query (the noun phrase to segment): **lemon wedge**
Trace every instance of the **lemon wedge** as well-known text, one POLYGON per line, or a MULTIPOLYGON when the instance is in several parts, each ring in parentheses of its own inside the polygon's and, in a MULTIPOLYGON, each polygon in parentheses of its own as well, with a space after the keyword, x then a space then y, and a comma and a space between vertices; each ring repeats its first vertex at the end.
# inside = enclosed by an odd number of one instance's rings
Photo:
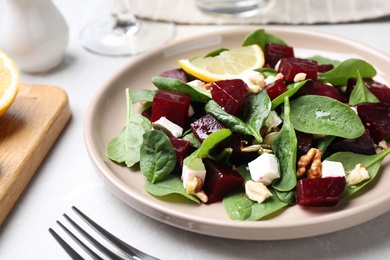
POLYGON ((202 57, 191 59, 183 59, 179 60, 180 67, 186 72, 205 82, 212 82, 220 80, 237 78, 240 73, 246 70, 251 70, 263 67, 265 61, 262 49, 257 45, 249 45, 221 52, 219 55, 212 57, 202 57))
POLYGON ((20 76, 19 71, 16 65, 12 59, 4 52, 0 49, 0 117, 4 114, 12 104, 17 94, 19 87, 20 76))

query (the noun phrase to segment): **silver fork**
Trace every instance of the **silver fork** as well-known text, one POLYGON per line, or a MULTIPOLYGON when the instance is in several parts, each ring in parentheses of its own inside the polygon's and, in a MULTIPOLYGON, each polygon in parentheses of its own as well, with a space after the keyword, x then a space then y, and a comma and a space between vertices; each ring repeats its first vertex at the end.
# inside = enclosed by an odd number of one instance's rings
MULTIPOLYGON (((111 259, 126 259, 149 260, 158 260, 158 259, 143 252, 129 245, 123 241, 116 237, 100 226, 79 210, 76 207, 72 206, 72 209, 76 212, 78 216, 82 219, 104 238, 121 251, 129 257, 125 258, 116 254, 99 242, 84 230, 76 223, 69 217, 65 214, 62 214, 68 222, 81 234, 89 241, 101 252, 111 259)), ((104 259, 91 249, 59 221, 56 221, 63 230, 83 249, 94 259, 104 259)), ((83 259, 74 249, 51 228, 49 228, 49 231, 57 241, 64 249, 73 259, 83 259)))

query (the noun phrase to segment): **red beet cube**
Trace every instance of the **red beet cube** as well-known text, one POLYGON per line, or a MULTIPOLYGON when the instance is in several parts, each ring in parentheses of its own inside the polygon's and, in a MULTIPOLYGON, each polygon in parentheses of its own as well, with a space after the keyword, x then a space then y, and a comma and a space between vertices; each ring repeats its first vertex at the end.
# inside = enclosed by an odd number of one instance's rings
POLYGON ((175 169, 172 171, 176 174, 180 175, 181 173, 184 158, 188 156, 190 151, 191 145, 189 141, 171 136, 169 138, 174 148, 177 158, 175 169))
POLYGON ((284 79, 279 79, 274 82, 266 86, 266 88, 265 88, 271 100, 273 100, 280 95, 287 91, 287 88, 283 80, 284 79))
POLYGON ((371 155, 377 154, 376 153, 375 145, 370 135, 370 133, 368 129, 366 129, 365 133, 361 136, 357 138, 351 139, 339 138, 339 137, 334 139, 334 141, 330 144, 329 148, 332 152, 336 152, 347 151, 356 153, 360 154, 371 155))
POLYGON ((303 155, 307 154, 309 150, 313 147, 314 139, 314 138, 313 134, 297 131, 295 131, 296 136, 298 144, 297 147, 297 155, 299 159, 302 155, 303 155))
POLYGON ((298 91, 297 95, 299 96, 306 95, 311 95, 326 96, 337 100, 341 102, 343 102, 343 98, 336 87, 317 81, 309 81, 305 83, 305 85, 298 91))
POLYGON ((322 65, 318 65, 318 72, 324 73, 325 72, 332 70, 334 67, 334 65, 330 64, 320 64, 322 65))
POLYGON ((279 66, 279 70, 278 72, 284 75, 284 80, 288 81, 289 82, 293 82, 294 80, 295 75, 299 73, 305 73, 306 75, 306 79, 308 79, 317 80, 318 76, 317 74, 318 72, 318 65, 316 61, 304 59, 296 58, 282 58, 279 66))
POLYGON ((363 103, 356 106, 358 114, 360 118, 365 126, 369 130, 371 137, 376 144, 385 138, 385 137, 389 137, 390 133, 390 104, 384 103, 363 103))
POLYGON ((165 71, 159 74, 160 77, 172 78, 177 79, 183 82, 187 83, 189 80, 187 74, 183 71, 185 70, 179 69, 175 69, 171 70, 165 71))
POLYGON ((325 178, 319 178, 311 179, 307 178, 299 180, 296 187, 296 204, 303 206, 328 207, 336 205, 340 199, 345 187, 346 183, 345 177, 329 177, 325 178))
MULTIPOLYGON (((388 86, 376 81, 372 79, 364 79, 365 86, 367 87, 370 92, 376 96, 379 100, 380 101, 384 103, 390 104, 390 89, 388 86)), ((357 80, 356 78, 352 78, 348 80, 346 95, 349 99, 350 94, 355 86, 356 86, 357 80)))
POLYGON ((234 79, 230 80, 223 80, 211 83, 211 91, 212 99, 224 109, 228 113, 232 115, 237 115, 241 110, 246 100, 248 95, 247 84, 243 80, 239 79, 234 79))
POLYGON ((152 109, 152 113, 151 122, 155 122, 162 117, 166 117, 167 119, 183 128, 185 128, 187 117, 188 119, 188 112, 190 104, 190 96, 182 93, 164 90, 159 90, 156 94, 153 100, 152 109))
POLYGON ((206 177, 203 189, 208 196, 208 200, 207 204, 209 204, 220 201, 226 196, 231 193, 235 191, 243 185, 244 179, 239 173, 232 169, 221 165, 207 158, 203 160, 206 170, 206 177))
POLYGON ((274 68, 277 63, 281 58, 294 57, 294 51, 292 47, 288 46, 271 43, 265 45, 265 63, 269 65, 270 67, 274 68))
POLYGON ((208 114, 193 122, 190 126, 191 128, 193 133, 197 139, 201 142, 203 142, 208 136, 214 132, 223 128, 226 128, 226 126, 210 114, 208 114))

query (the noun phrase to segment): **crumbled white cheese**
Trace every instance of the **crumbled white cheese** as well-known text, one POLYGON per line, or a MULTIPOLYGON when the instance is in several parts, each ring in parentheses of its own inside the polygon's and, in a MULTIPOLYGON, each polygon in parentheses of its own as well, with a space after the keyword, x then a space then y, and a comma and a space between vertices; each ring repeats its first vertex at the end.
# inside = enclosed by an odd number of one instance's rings
POLYGON ((324 160, 322 163, 322 178, 331 177, 345 177, 345 172, 342 163, 334 161, 324 160))
POLYGON ((266 127, 271 128, 269 127, 274 127, 278 126, 283 122, 279 115, 274 110, 270 112, 269 115, 264 124, 265 124, 266 127))
POLYGON ((304 81, 306 78, 307 74, 305 73, 298 73, 294 76, 294 80, 292 81, 297 82, 304 81))
POLYGON ((200 80, 196 79, 195 80, 185 83, 187 84, 195 87, 202 88, 203 88, 205 84, 206 83, 200 80))
POLYGON ((247 85, 250 92, 255 93, 259 93, 265 86, 265 80, 263 74, 259 72, 252 70, 244 70, 243 73, 242 71, 238 77, 238 78, 244 81, 247 85))
POLYGON ((347 173, 347 177, 346 180, 347 184, 351 185, 352 186, 357 184, 365 180, 367 180, 371 178, 369 173, 365 167, 364 165, 359 163, 360 164, 357 164, 353 170, 347 173))
POLYGON ((179 137, 181 136, 183 132, 183 128, 177 125, 169 120, 165 117, 162 117, 159 119, 152 123, 157 128, 161 128, 161 126, 172 134, 172 136, 179 137))
POLYGON ((280 175, 278 162, 276 156, 272 154, 267 153, 263 153, 258 157, 254 160, 248 163, 248 167, 251 175, 252 180, 256 181, 257 182, 261 182, 267 186, 271 184, 274 179, 280 178, 280 175))
POLYGON ((272 196, 272 194, 264 184, 260 182, 257 182, 250 180, 245 183, 245 190, 246 194, 249 199, 257 202, 260 204, 265 200, 271 196, 272 196))
POLYGON ((181 180, 182 178, 184 188, 186 188, 187 182, 190 182, 196 177, 200 178, 204 183, 206 175, 206 170, 201 158, 197 158, 188 163, 189 164, 184 164, 182 169, 182 173, 181 180))
POLYGON ((266 85, 268 85, 272 84, 276 81, 280 79, 283 79, 283 75, 280 73, 279 73, 275 76, 268 76, 265 80, 266 85))
POLYGON ((279 67, 281 62, 281 58, 276 64, 274 68, 276 71, 279 71, 279 67))
POLYGON ((190 117, 194 115, 195 113, 195 112, 192 106, 190 104, 188 111, 188 117, 190 117))

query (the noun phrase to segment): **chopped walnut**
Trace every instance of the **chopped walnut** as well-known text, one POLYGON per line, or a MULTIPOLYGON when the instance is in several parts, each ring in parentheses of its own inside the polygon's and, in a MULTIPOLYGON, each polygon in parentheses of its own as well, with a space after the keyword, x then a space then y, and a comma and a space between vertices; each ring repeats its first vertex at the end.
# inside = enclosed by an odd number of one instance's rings
POLYGON ((205 83, 201 88, 207 91, 211 91, 211 87, 212 83, 205 83))
POLYGON ((208 201, 208 197, 205 193, 202 188, 203 187, 203 183, 202 179, 196 176, 191 180, 188 180, 185 185, 186 191, 189 194, 191 194, 199 198, 202 202, 206 203, 208 201))
POLYGON ((257 182, 250 180, 245 183, 245 188, 246 194, 249 199, 257 202, 260 204, 265 200, 271 196, 272 196, 272 194, 264 184, 260 182, 257 182))
POLYGON ((347 175, 346 182, 351 186, 353 186, 363 181, 367 180, 371 178, 370 173, 369 173, 364 165, 359 163, 360 164, 357 164, 353 170, 347 173, 347 175))
POLYGON ((308 178, 321 178, 322 172, 322 164, 321 160, 322 152, 321 150, 315 148, 311 148, 307 153, 306 155, 301 156, 298 162, 298 167, 297 176, 300 177, 306 174, 308 178))
POLYGON ((306 79, 307 74, 305 73, 297 73, 294 77, 294 82, 298 82, 303 81, 306 79))

